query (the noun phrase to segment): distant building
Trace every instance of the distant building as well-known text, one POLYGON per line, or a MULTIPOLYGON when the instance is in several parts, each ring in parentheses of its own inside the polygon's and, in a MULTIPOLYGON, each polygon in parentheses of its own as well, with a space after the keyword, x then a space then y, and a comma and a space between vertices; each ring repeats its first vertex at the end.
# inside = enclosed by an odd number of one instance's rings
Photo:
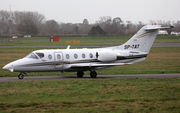
POLYGON ((12 38, 18 38, 18 36, 12 36, 12 38))
POLYGON ((171 35, 178 35, 178 33, 174 31, 173 32, 172 30, 171 35))
POLYGON ((165 30, 159 30, 158 35, 168 35, 168 32, 165 30))
POLYGON ((24 35, 25 39, 27 37, 31 37, 31 35, 24 35))

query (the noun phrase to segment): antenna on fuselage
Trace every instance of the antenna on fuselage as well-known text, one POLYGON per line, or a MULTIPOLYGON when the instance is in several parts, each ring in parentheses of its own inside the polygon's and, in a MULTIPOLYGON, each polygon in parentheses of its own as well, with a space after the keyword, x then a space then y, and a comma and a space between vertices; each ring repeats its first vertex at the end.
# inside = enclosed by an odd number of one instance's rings
POLYGON ((66 49, 70 49, 70 45, 68 45, 66 49))

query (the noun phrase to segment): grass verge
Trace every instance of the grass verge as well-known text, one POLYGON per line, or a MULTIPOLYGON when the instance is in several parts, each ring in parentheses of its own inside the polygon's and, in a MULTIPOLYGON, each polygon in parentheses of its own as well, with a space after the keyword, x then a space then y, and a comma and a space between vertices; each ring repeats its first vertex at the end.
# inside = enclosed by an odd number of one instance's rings
POLYGON ((126 113, 135 112, 162 112, 166 113, 171 112, 180 112, 180 78, 162 78, 164 79, 156 78, 137 78, 133 79, 123 78, 107 78, 105 79, 94 79, 68 80, 56 81, 58 80, 50 81, 32 81, 6 82, 0 83, 0 111, 3 112, 62 112, 67 112, 71 113, 78 112, 122 112, 126 113))
MULTIPOLYGON (((64 43, 68 40, 78 40, 81 42, 79 43, 72 43, 69 45, 74 46, 112 46, 116 45, 112 43, 124 43, 132 37, 128 36, 121 36, 119 37, 60 37, 60 38, 59 42, 51 42, 49 41, 49 37, 40 37, 22 38, 17 38, 12 40, 14 41, 9 41, 9 38, 0 38, 0 46, 66 46, 70 44, 68 43, 64 43), (108 44, 111 43, 113 44, 108 44)), ((155 43, 180 43, 180 36, 157 36, 155 43)))

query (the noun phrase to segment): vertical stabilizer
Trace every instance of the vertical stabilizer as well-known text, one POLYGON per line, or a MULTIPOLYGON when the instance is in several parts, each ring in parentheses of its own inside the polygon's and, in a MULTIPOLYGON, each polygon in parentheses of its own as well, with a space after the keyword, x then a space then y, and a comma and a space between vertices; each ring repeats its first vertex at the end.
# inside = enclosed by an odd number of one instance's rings
POLYGON ((119 47, 121 48, 119 49, 133 51, 146 52, 148 53, 151 48, 156 37, 160 29, 166 29, 170 27, 161 27, 161 25, 147 25, 143 27, 136 33, 136 34, 125 43, 119 47))

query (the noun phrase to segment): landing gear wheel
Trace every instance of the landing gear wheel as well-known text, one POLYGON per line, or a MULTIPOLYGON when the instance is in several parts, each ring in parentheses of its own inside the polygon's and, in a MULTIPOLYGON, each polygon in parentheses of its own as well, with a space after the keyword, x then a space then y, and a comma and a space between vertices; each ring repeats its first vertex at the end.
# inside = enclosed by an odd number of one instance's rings
POLYGON ((80 71, 77 72, 77 77, 82 78, 84 74, 84 72, 80 71))
POLYGON ((24 76, 21 72, 18 76, 19 79, 23 79, 24 77, 24 76))
POLYGON ((96 78, 97 77, 97 73, 94 71, 90 73, 91 78, 96 78))

